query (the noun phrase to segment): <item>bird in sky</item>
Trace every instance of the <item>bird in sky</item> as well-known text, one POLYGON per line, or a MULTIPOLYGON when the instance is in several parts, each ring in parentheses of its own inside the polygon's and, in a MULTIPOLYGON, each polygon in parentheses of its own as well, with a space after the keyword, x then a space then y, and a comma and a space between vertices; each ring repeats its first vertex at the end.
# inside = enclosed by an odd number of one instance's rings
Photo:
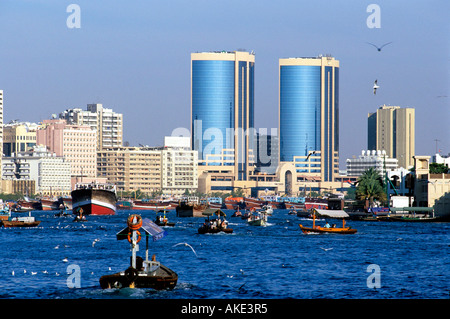
POLYGON ((198 258, 198 256, 196 252, 192 246, 187 243, 177 243, 179 244, 174 244, 176 245, 172 246, 173 247, 181 245, 187 246, 191 248, 191 249, 198 258))
POLYGON ((373 87, 373 91, 374 95, 376 95, 376 91, 379 87, 377 83, 377 80, 375 80, 373 87))
POLYGON ((367 42, 367 44, 369 44, 375 47, 375 49, 376 47, 378 51, 381 52, 381 49, 385 46, 392 43, 393 42, 390 42, 386 43, 379 47, 376 45, 372 43, 367 42))

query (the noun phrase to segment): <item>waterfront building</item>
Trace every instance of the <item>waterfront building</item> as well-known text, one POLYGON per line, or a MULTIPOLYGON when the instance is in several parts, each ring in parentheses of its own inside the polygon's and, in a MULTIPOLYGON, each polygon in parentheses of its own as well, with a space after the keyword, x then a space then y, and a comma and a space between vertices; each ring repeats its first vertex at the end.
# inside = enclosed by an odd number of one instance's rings
POLYGON ((71 165, 62 157, 48 151, 45 146, 35 146, 29 151, 14 153, 9 157, 4 157, 2 169, 4 179, 11 180, 34 180, 34 191, 28 190, 29 195, 36 193, 40 195, 69 195, 71 191, 71 165))
POLYGON ((414 161, 413 164, 415 168, 414 191, 414 197, 415 199, 414 206, 423 207, 434 207, 434 212, 436 216, 449 215, 450 213, 450 174, 430 174, 429 168, 430 160, 430 156, 416 156, 413 157, 414 161))
POLYGON ((438 153, 437 152, 434 156, 433 154, 432 161, 434 163, 443 164, 449 168, 450 168, 450 153, 447 155, 442 155, 438 153))
POLYGON ((385 172, 395 170, 398 168, 398 159, 388 157, 386 151, 382 150, 362 150, 361 154, 358 158, 346 159, 347 169, 347 175, 352 176, 360 177, 367 169, 372 168, 379 172, 380 176, 384 179, 386 175, 385 176, 385 172))
POLYGON ((368 114, 368 149, 381 149, 386 150, 387 155, 392 158, 397 158, 400 167, 408 168, 413 165, 413 157, 415 153, 415 110, 412 108, 402 108, 399 106, 390 106, 382 105, 376 112, 368 114))
POLYGON ((123 140, 123 114, 114 112, 112 109, 104 108, 102 104, 88 104, 85 111, 79 108, 69 109, 59 114, 59 118, 66 120, 68 124, 79 125, 87 125, 97 132, 97 148, 99 151, 103 148, 113 148, 122 146, 123 140))
POLYGON ((339 173, 339 61, 330 56, 279 59, 279 142, 280 164, 286 162, 295 163, 295 171, 287 171, 287 179, 295 178, 298 173, 319 177, 322 182, 332 182, 339 173))
POLYGON ((34 123, 26 122, 17 122, 11 121, 13 122, 3 125, 3 155, 9 157, 7 156, 12 156, 13 153, 24 152, 31 150, 36 144, 36 134, 38 128, 38 124, 34 123))
POLYGON ((64 157, 66 161, 71 164, 71 169, 72 185, 80 178, 84 178, 83 182, 89 182, 97 177, 97 132, 87 125, 68 125, 64 119, 53 119, 51 120, 44 120, 37 132, 37 144, 46 146, 50 152, 54 153, 58 156, 64 157))
MULTIPOLYGON (((232 166, 233 179, 241 181, 247 180, 255 161, 253 152, 254 134, 254 79, 255 57, 253 53, 238 51, 218 51, 212 52, 191 53, 191 137, 192 149, 198 152, 199 166, 232 166)), ((210 170, 217 170, 217 168, 211 167, 210 170)))
POLYGON ((258 132, 256 134, 256 140, 255 144, 257 152, 256 161, 256 171, 264 173, 273 174, 277 171, 279 156, 279 140, 277 135, 273 134, 262 134, 258 132))
POLYGON ((149 196, 153 194, 160 193, 173 196, 182 195, 187 191, 192 192, 196 192, 198 187, 197 172, 198 163, 197 152, 190 149, 190 138, 174 137, 166 138, 164 147, 128 147, 104 148, 98 155, 98 176, 106 178, 108 182, 116 184, 118 192, 133 192, 139 190, 149 196))

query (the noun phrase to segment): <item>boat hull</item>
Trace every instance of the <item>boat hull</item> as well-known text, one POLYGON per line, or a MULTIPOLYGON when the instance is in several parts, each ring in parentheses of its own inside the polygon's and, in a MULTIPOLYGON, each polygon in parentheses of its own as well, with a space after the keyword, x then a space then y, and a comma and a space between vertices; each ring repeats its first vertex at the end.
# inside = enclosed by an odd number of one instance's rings
POLYGON ((198 233, 201 234, 205 234, 209 233, 214 234, 222 232, 227 233, 233 233, 233 229, 229 228, 215 228, 213 229, 205 227, 201 227, 198 229, 198 233))
POLYGON ((264 219, 259 219, 257 220, 249 220, 247 221, 249 225, 254 226, 266 226, 267 223, 266 222, 264 219))
POLYGON ((114 274, 102 276, 99 281, 102 289, 121 288, 149 288, 157 290, 171 290, 177 285, 178 276, 175 272, 163 265, 161 265, 156 274, 152 274, 140 273, 136 276, 128 276, 127 271, 114 274))
POLYGON ((2 220, 1 223, 2 223, 4 227, 8 228, 17 227, 35 227, 39 225, 41 221, 28 222, 20 221, 12 221, 2 220))
POLYGON ((108 190, 96 189, 79 189, 72 191, 72 209, 75 214, 80 211, 80 207, 83 211, 83 215, 114 215, 116 211, 116 196, 114 192, 108 190))
POLYGON ((313 228, 308 227, 304 227, 300 223, 299 226, 303 233, 325 233, 344 234, 353 234, 357 232, 357 230, 349 227, 341 228, 329 228, 321 227, 317 226, 313 228))

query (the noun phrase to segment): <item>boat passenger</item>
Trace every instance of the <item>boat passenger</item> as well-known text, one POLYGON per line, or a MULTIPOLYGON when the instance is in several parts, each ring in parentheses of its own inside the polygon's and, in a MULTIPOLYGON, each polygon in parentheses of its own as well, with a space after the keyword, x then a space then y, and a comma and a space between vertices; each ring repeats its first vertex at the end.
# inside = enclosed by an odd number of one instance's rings
POLYGON ((328 222, 325 222, 327 223, 323 226, 326 228, 330 228, 330 226, 328 222))

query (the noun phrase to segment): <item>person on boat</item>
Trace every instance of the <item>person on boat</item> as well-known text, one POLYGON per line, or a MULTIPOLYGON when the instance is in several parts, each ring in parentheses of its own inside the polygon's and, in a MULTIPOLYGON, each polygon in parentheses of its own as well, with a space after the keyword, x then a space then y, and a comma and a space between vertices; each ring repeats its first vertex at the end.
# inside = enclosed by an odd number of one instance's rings
POLYGON ((332 228, 336 228, 336 224, 332 224, 331 228, 332 226, 332 228))
POLYGON ((327 223, 323 226, 326 228, 330 228, 330 226, 328 222, 325 222, 327 223))

